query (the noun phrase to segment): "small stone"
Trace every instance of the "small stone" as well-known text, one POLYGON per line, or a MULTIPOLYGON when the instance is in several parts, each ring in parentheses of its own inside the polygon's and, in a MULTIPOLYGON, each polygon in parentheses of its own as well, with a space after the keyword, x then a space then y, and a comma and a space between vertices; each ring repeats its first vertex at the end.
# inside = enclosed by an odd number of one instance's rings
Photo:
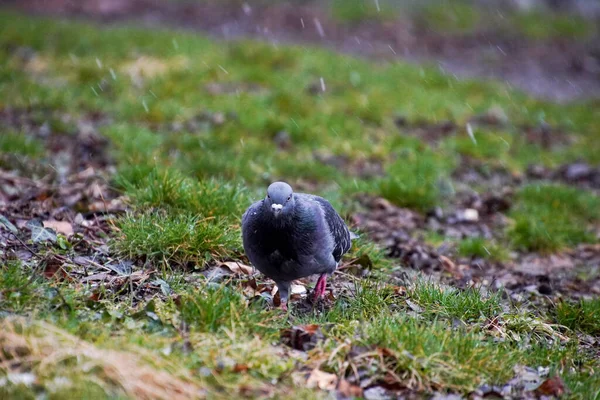
POLYGON ((456 217, 459 222, 477 222, 479 219, 479 212, 475 209, 471 208, 467 208, 467 209, 457 211, 456 213, 456 217))
POLYGON ((581 163, 575 163, 567 166, 564 172, 564 177, 569 181, 575 181, 584 180, 588 178, 592 175, 593 171, 591 167, 588 164, 579 162, 581 163))

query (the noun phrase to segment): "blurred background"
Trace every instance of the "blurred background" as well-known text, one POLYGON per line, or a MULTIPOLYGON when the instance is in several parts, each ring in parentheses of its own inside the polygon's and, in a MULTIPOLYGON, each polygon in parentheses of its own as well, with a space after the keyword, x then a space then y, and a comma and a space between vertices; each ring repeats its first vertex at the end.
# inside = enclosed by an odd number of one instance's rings
POLYGON ((598 95, 600 91, 600 43, 599 36, 600 2, 596 0, 404 0, 330 0, 326 1, 294 0, 287 1, 195 0, 7 0, 4 4, 33 13, 92 19, 105 22, 134 21, 151 26, 168 26, 202 31, 221 38, 254 37, 277 43, 313 43, 374 59, 400 58, 414 62, 435 62, 442 69, 458 76, 479 76, 500 79, 538 96, 561 101, 598 95))

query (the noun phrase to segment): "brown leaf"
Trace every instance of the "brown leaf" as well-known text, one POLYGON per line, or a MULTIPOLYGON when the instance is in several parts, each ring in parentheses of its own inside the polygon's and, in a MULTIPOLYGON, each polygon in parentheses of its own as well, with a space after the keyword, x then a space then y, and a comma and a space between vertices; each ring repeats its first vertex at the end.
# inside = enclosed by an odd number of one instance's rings
POLYGON ((64 262, 60 259, 51 255, 50 257, 45 260, 44 265, 43 273, 45 277, 49 279, 52 278, 63 280, 66 275, 65 271, 61 268, 64 262))
POLYGON ((363 397, 363 391, 361 387, 357 385, 351 383, 344 379, 341 379, 338 386, 338 391, 342 396, 352 398, 359 398, 363 397))
POLYGON ((227 269, 235 274, 240 274, 251 275, 253 272, 253 268, 250 266, 243 264, 239 262, 232 261, 228 261, 221 264, 221 267, 223 267, 227 269))
POLYGON ((49 220, 43 222, 43 227, 53 229, 55 232, 60 233, 66 236, 71 236, 74 232, 73 228, 70 222, 64 221, 49 220))
POLYGON ((295 326, 290 329, 285 329, 281 331, 281 338, 283 343, 297 350, 307 351, 315 347, 317 342, 324 339, 324 336, 321 331, 319 325, 315 324, 311 324, 311 325, 295 326))
POLYGON ((337 385, 338 379, 336 375, 322 371, 318 369, 311 370, 311 372, 307 380, 307 388, 317 388, 328 391, 335 390, 337 385))
POLYGON ((565 391, 564 383, 562 379, 558 376, 554 376, 554 377, 546 379, 535 391, 537 394, 541 395, 559 397, 563 395, 565 391))
POLYGON ((244 373, 248 371, 249 370, 249 366, 246 364, 242 364, 236 363, 232 370, 232 371, 236 373, 244 373))
POLYGON ((402 286, 393 286, 393 290, 395 295, 402 297, 403 297, 407 295, 407 292, 406 287, 402 286))

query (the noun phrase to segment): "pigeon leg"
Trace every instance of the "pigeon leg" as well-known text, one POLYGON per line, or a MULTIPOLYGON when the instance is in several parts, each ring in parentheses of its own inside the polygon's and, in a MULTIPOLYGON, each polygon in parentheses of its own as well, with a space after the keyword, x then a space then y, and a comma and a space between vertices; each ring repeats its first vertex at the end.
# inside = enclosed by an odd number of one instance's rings
POLYGON ((276 282, 280 296, 280 306, 282 310, 287 311, 287 303, 289 294, 290 286, 290 282, 284 281, 278 281, 280 282, 276 282))
POLYGON ((319 299, 325 292, 327 275, 326 274, 322 274, 318 279, 314 291, 314 299, 315 301, 319 299))

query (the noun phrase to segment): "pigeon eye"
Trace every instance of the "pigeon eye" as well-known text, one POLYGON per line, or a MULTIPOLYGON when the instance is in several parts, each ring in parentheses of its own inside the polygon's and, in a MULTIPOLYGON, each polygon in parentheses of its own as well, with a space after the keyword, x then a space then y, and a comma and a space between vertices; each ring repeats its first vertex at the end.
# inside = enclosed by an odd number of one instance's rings
POLYGON ((291 200, 291 196, 292 195, 288 196, 287 201, 290 201, 291 200))
POLYGON ((271 198, 269 194, 268 193, 267 197, 269 200, 271 198))

